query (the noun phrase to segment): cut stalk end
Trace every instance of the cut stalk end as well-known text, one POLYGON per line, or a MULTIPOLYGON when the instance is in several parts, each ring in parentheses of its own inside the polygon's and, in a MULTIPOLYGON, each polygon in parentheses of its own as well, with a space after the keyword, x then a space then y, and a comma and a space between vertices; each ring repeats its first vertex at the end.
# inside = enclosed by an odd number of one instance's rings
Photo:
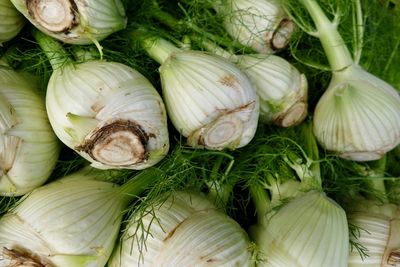
POLYGON ((286 127, 294 126, 299 124, 304 120, 307 115, 307 103, 305 102, 297 102, 292 106, 282 115, 280 117, 277 121, 275 121, 279 126, 286 127))
POLYGON ((215 150, 221 150, 225 148, 235 149, 241 146, 241 142, 242 136, 245 130, 244 122, 241 116, 254 109, 254 102, 237 109, 232 112, 222 115, 212 122, 197 130, 188 136, 187 141, 190 146, 203 148, 215 150))
POLYGON ((108 124, 96 130, 90 134, 85 143, 77 148, 78 151, 83 151, 90 155, 94 160, 109 166, 119 166, 117 167, 127 166, 143 162, 148 159, 147 145, 149 137, 139 125, 131 121, 125 121, 119 120, 108 124))
POLYGON ((272 38, 271 43, 272 47, 275 49, 281 49, 285 48, 288 44, 294 31, 295 25, 290 19, 283 19, 280 23, 279 27, 278 28, 275 32, 272 38))
POLYGON ((30 15, 36 22, 44 28, 52 32, 65 32, 69 30, 78 24, 76 15, 77 7, 73 0, 34 0, 32 1, 27 1, 27 8, 30 15))

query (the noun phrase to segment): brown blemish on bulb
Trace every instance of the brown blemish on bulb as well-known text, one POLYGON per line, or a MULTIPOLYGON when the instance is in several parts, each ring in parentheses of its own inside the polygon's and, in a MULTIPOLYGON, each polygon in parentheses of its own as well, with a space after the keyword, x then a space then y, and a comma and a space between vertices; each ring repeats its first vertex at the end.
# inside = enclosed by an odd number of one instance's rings
POLYGON ((42 260, 37 256, 31 254, 27 252, 21 251, 14 249, 9 249, 5 247, 4 246, 2 252, 4 260, 5 259, 10 260, 10 265, 9 263, 8 267, 53 267, 55 266, 51 264, 42 260))
POLYGON ((171 238, 179 227, 189 218, 186 218, 178 224, 168 233, 167 233, 166 237, 163 239, 163 243, 164 242, 171 238))
POLYGON ((221 78, 218 82, 224 85, 224 86, 233 87, 231 88, 236 88, 236 83, 237 85, 238 81, 236 77, 237 76, 231 75, 233 74, 229 74, 221 78))
POLYGON ((154 134, 146 134, 142 127, 133 121, 125 120, 117 120, 98 129, 93 133, 91 135, 90 139, 86 140, 84 144, 76 147, 77 150, 86 152, 90 157, 97 161, 107 165, 122 167, 143 162, 147 160, 148 158, 147 144, 150 137, 155 137, 154 134))
POLYGON ((400 249, 393 251, 390 253, 388 258, 387 261, 388 266, 392 266, 396 267, 400 266, 400 249))
MULTIPOLYGON (((56 33, 67 33, 74 27, 79 24, 78 19, 77 12, 78 14, 78 8, 74 0, 59 0, 49 1, 53 6, 49 7, 41 0, 26 0, 25 2, 28 12, 28 13, 33 20, 48 31, 56 33), (61 6, 66 5, 67 11, 63 13, 64 17, 62 21, 51 21, 55 18, 45 16, 46 9, 54 7, 54 3, 59 2, 61 6)), ((59 19, 59 17, 55 19, 59 19)))

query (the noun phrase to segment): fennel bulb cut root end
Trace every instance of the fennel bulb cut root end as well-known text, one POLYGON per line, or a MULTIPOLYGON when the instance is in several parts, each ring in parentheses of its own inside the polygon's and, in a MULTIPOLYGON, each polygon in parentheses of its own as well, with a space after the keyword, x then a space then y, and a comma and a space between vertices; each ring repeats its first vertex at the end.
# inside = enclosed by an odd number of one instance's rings
POLYGON ((257 52, 265 54, 277 49, 283 49, 288 43, 294 30, 294 24, 286 15, 284 11, 278 2, 274 0, 223 0, 221 1, 214 1, 214 8, 218 14, 222 17, 224 26, 227 32, 236 40, 242 44, 251 47, 257 52))
POLYGON ((272 123, 282 127, 288 127, 300 124, 304 120, 307 115, 308 84, 305 75, 300 73, 296 68, 283 58, 273 55, 266 55, 257 54, 253 55, 240 55, 233 57, 236 63, 249 77, 255 88, 260 101, 260 121, 267 123, 272 123))
POLYGON ((29 1, 21 0, 11 0, 17 9, 37 28, 46 34, 66 43, 77 44, 90 44, 103 39, 113 33, 126 27, 127 20, 124 8, 120 0, 107 0, 95 1, 91 0, 87 1, 77 0, 33 0, 29 1))
POLYGON ((359 251, 354 248, 350 251, 349 263, 348 267, 377 266, 382 266, 387 267, 396 266, 400 266, 400 209, 397 205, 391 204, 381 204, 373 201, 361 200, 357 200, 359 204, 356 208, 348 213, 349 223, 357 227, 357 234, 352 236, 353 241, 363 247, 363 251, 366 255, 360 255, 359 251))
POLYGON ((91 162, 93 167, 104 169, 114 168, 143 169, 153 165, 160 161, 167 154, 169 147, 169 140, 165 107, 161 98, 156 90, 146 78, 134 69, 119 63, 100 61, 95 60, 77 64, 67 64, 54 71, 49 81, 46 102, 50 121, 58 137, 67 145, 91 162))
POLYGON ((169 116, 175 127, 186 138, 189 146, 214 150, 221 150, 225 148, 235 149, 244 146, 250 142, 256 131, 259 112, 259 102, 255 90, 247 76, 232 63, 225 59, 218 56, 213 56, 200 51, 180 50, 166 40, 159 38, 148 38, 144 43, 144 47, 150 56, 161 64, 159 70, 163 94, 169 116))
POLYGON ((337 204, 323 193, 314 191, 310 191, 301 196, 294 198, 271 214, 266 217, 263 223, 259 223, 252 229, 251 234, 259 248, 261 260, 257 266, 285 267, 289 266, 294 267, 343 267, 347 266, 349 246, 349 236, 346 215, 343 209, 337 204))
POLYGON ((125 232, 115 249, 109 263, 109 267, 130 266, 248 266, 252 266, 250 244, 246 233, 236 222, 221 212, 217 211, 214 205, 203 196, 195 193, 181 192, 176 192, 165 201, 149 209, 144 216, 138 218, 134 217, 128 221, 125 232))
POLYGON ((35 78, 15 71, 3 66, 0 69, 0 195, 7 196, 17 196, 22 195, 28 192, 44 183, 50 175, 54 168, 58 158, 60 148, 58 139, 52 130, 46 113, 44 100, 39 97, 34 91, 37 90, 35 78))
POLYGON ((360 66, 354 64, 341 71, 334 72, 329 87, 320 99, 316 107, 314 114, 314 132, 318 140, 326 149, 334 151, 344 158, 359 161, 368 161, 380 159, 387 152, 396 147, 400 142, 400 95, 395 89, 385 82, 362 69, 360 66))
POLYGON ((0 26, 0 46, 4 42, 8 41, 15 37, 20 31, 23 27, 25 23, 25 19, 20 12, 18 12, 11 2, 10 0, 0 0, 0 19, 1 17, 0 26))

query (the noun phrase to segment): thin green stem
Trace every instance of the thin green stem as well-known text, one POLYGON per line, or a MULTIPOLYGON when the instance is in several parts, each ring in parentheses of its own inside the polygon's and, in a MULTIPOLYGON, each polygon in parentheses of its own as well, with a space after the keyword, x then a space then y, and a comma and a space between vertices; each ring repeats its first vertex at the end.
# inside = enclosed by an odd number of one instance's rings
POLYGON ((337 29, 337 25, 329 20, 324 12, 319 5, 315 0, 300 0, 311 16, 316 26, 317 30, 317 35, 320 40, 323 47, 329 63, 333 71, 340 71, 353 64, 353 60, 349 51, 343 39, 337 29))
POLYGON ((35 29, 33 29, 33 35, 36 40, 41 48, 48 58, 50 62, 53 69, 54 70, 59 68, 63 66, 64 64, 73 62, 69 55, 60 43, 54 39, 35 29))
POLYGON ((359 63, 361 58, 363 46, 364 30, 364 24, 361 5, 360 0, 353 0, 353 1, 355 8, 355 17, 353 22, 354 28, 354 43, 355 47, 354 52, 354 62, 359 63))
POLYGON ((387 62, 383 71, 383 73, 387 72, 390 67, 390 66, 393 62, 394 59, 400 48, 400 39, 398 39, 390 56, 388 60, 387 61, 387 62))
POLYGON ((230 40, 228 41, 225 39, 209 32, 198 26, 194 23, 190 21, 186 20, 179 20, 174 17, 169 13, 162 10, 157 3, 157 1, 153 1, 153 6, 150 12, 149 12, 153 18, 164 24, 174 31, 180 33, 184 32, 189 30, 212 41, 223 45, 227 47, 235 47, 247 52, 254 52, 248 47, 244 46, 238 42, 234 40, 230 40))
POLYGON ((212 170, 211 176, 211 180, 208 184, 209 191, 207 195, 208 199, 212 202, 219 208, 225 208, 227 204, 238 178, 238 177, 232 175, 228 181, 227 179, 228 175, 234 163, 234 159, 230 157, 230 161, 224 173, 221 175, 220 169, 224 160, 221 156, 217 161, 212 170))
POLYGON ((162 175, 162 171, 158 169, 154 168, 149 168, 142 171, 130 180, 123 185, 121 186, 120 191, 121 195, 124 197, 126 202, 128 203, 135 197, 143 191, 154 183, 158 181, 162 175))
POLYGON ((258 224, 265 225, 266 223, 266 215, 270 209, 271 207, 270 208, 271 201, 267 193, 267 192, 262 186, 254 184, 250 186, 250 194, 256 209, 257 217, 258 224))
POLYGON ((317 142, 313 133, 312 126, 312 121, 303 123, 301 127, 302 133, 303 138, 305 142, 305 146, 304 148, 306 153, 308 157, 311 161, 309 168, 313 175, 313 179, 321 188, 322 186, 321 173, 320 169, 319 156, 319 152, 317 142))

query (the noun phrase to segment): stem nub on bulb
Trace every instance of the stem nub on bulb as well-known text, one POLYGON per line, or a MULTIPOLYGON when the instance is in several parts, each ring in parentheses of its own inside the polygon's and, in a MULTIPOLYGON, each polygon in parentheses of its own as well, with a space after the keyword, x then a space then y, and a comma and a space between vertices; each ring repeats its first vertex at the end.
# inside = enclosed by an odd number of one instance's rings
POLYGON ((292 106, 285 112, 276 118, 275 122, 274 123, 283 127, 288 127, 300 124, 306 117, 308 113, 307 108, 308 107, 307 102, 307 97, 305 97, 298 100, 304 102, 297 102, 292 106))
POLYGON ((77 6, 73 0, 27 0, 27 6, 29 14, 36 20, 36 22, 46 29, 52 32, 65 32, 69 30, 78 24, 78 19, 76 14, 77 10, 77 6))
POLYGON ((272 48, 276 50, 285 48, 288 44, 294 31, 295 25, 293 21, 287 18, 283 18, 279 24, 279 26, 275 31, 271 39, 270 44, 272 48))
POLYGON ((147 145, 149 137, 141 127, 141 126, 131 121, 125 120, 117 120, 93 131, 88 137, 87 141, 76 149, 79 151, 83 151, 87 153, 95 160, 107 165, 114 166, 126 166, 138 163, 144 162, 148 157, 147 145))
POLYGON ((218 150, 227 147, 236 147, 242 134, 244 130, 244 126, 243 122, 239 118, 238 114, 241 112, 245 112, 250 109, 254 109, 255 102, 252 102, 229 113, 219 117, 214 121, 197 130, 189 136, 187 141, 189 145, 194 146, 203 146, 210 149, 216 149, 218 150))

